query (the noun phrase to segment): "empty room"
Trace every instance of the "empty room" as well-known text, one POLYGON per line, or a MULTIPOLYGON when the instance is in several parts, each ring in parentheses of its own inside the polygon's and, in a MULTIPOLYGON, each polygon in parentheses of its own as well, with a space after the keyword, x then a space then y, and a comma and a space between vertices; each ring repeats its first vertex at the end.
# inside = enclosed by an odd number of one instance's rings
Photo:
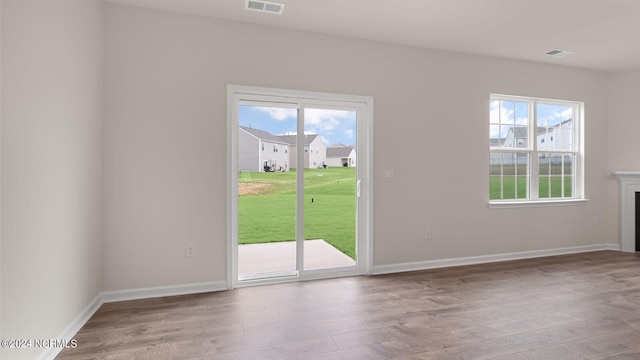
POLYGON ((637 98, 640 93, 640 3, 624 0, 507 1, 503 0, 310 1, 301 0, 0 0, 0 327, 1 359, 640 359, 640 245, 636 233, 640 186, 640 148, 637 98))

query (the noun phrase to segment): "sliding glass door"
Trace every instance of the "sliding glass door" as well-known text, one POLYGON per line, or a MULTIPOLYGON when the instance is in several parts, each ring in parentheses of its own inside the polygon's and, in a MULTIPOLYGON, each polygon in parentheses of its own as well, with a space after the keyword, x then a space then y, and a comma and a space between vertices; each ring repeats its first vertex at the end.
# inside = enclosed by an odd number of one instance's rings
POLYGON ((249 89, 237 90, 230 94, 232 110, 229 123, 232 146, 230 199, 232 203, 230 257, 232 286, 260 282, 361 273, 366 272, 367 256, 368 200, 362 191, 363 180, 368 181, 368 171, 359 164, 367 162, 360 159, 367 152, 366 137, 358 136, 368 114, 368 108, 365 103, 311 96, 307 93, 294 96, 268 95, 249 89))

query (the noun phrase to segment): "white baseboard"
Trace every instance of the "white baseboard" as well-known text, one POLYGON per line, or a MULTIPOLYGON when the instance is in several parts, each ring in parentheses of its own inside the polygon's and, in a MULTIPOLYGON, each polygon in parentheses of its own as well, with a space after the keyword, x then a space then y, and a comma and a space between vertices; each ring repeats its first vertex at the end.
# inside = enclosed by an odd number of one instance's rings
MULTIPOLYGON (((104 303, 160 297, 229 290, 226 281, 212 282, 156 287, 103 292, 96 297, 56 339, 73 339, 75 335, 104 303)), ((621 251, 620 244, 601 244, 597 245, 510 253, 470 257, 426 261, 374 266, 372 275, 422 270, 447 267, 478 264, 523 259, 597 251, 608 250, 621 251)), ((53 360, 64 348, 50 348, 39 357, 40 360, 53 360)))
MULTIPOLYGON (((71 341, 77 333, 86 323, 100 307, 103 303, 101 296, 99 293, 91 302, 62 332, 56 339, 61 340, 71 341)), ((65 348, 61 347, 49 347, 40 355, 39 359, 44 360, 52 360, 65 348)))
MULTIPOLYGON (((169 296, 228 290, 226 281, 219 281, 213 282, 168 286, 116 291, 102 292, 96 297, 56 339, 71 340, 93 315, 104 303, 169 296)), ((42 353, 38 359, 41 360, 53 360, 64 348, 51 347, 42 353)))
POLYGON ((102 299, 104 303, 151 298, 169 296, 192 294, 228 290, 227 281, 217 281, 215 282, 210 282, 189 284, 168 286, 146 288, 125 290, 102 292, 102 299))
POLYGON ((607 250, 621 251, 620 244, 600 244, 598 245, 593 245, 565 248, 519 252, 490 255, 425 261, 374 266, 372 273, 374 275, 413 271, 458 266, 479 264, 515 260, 561 255, 607 250))
POLYGON ((620 244, 602 244, 603 249, 600 250, 604 250, 619 251, 622 251, 622 248, 620 244))

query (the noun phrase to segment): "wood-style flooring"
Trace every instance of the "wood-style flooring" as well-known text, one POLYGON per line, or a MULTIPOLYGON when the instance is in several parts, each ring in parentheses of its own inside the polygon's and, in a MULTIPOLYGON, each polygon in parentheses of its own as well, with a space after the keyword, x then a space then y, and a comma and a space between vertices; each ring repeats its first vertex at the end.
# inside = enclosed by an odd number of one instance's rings
POLYGON ((94 359, 325 359, 329 360, 346 359, 551 359, 555 360, 614 359, 640 359, 640 255, 610 251, 597 252, 387 275, 344 278, 251 287, 221 292, 104 304, 75 337, 79 347, 63 350, 57 360, 94 359))

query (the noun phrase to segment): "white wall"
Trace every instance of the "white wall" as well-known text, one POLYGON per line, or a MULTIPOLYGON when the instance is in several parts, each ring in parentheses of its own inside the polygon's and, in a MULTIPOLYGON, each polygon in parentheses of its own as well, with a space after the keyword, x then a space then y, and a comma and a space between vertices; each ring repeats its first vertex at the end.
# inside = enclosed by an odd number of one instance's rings
POLYGON ((619 240, 619 216, 618 183, 612 173, 618 171, 640 171, 640 142, 637 138, 640 134, 640 124, 638 110, 638 96, 640 92, 640 71, 622 72, 611 74, 609 78, 608 101, 607 147, 607 166, 604 174, 608 176, 607 189, 607 230, 608 239, 619 240))
POLYGON ((606 140, 606 75, 596 72, 452 53, 306 33, 108 4, 106 11, 105 226, 104 259, 104 290, 114 290, 224 280, 226 267, 226 176, 223 170, 226 160, 226 84, 236 84, 372 96, 375 100, 374 178, 375 186, 375 265, 568 247, 617 242, 605 236, 606 140), (586 195, 590 200, 586 205, 543 208, 488 209, 488 116, 490 92, 581 101, 586 103, 586 195), (183 248, 188 241, 197 244, 197 257, 186 259, 183 248), (396 181, 383 182, 385 169, 395 169, 396 181), (433 230, 432 241, 422 240, 426 226, 433 230))
MULTIPOLYGON (((1 159, 0 338, 55 338, 102 291, 219 281, 226 279, 226 118, 226 84, 238 84, 375 96, 375 265, 379 265, 618 242, 617 184, 609 175, 616 170, 639 170, 635 95, 640 92, 640 71, 606 75, 601 73, 458 54, 277 29, 108 4, 106 8, 106 32, 103 43, 103 3, 99 0, 1 0, 1 159), (500 210, 487 208, 488 168, 488 93, 500 93, 584 101, 586 105, 586 194, 590 201, 580 206, 500 210), (186 243, 196 244, 197 257, 185 258, 186 243), (385 169, 396 170, 395 182, 383 182, 385 169), (434 230, 431 242, 422 240, 426 226, 434 230), (102 98, 103 59, 107 81, 102 98), (446 161, 440 156, 446 147, 446 161)), ((38 350, 2 351, 1 358, 28 359, 36 357, 38 350)))
MULTIPOLYGON (((97 0, 2 0, 2 74, 1 117, 2 123, 1 146, 1 224, 1 286, 2 338, 57 338, 95 298, 101 290, 101 194, 102 69, 103 3, 97 0)), ((43 349, 2 350, 1 359, 34 359, 43 349)))

